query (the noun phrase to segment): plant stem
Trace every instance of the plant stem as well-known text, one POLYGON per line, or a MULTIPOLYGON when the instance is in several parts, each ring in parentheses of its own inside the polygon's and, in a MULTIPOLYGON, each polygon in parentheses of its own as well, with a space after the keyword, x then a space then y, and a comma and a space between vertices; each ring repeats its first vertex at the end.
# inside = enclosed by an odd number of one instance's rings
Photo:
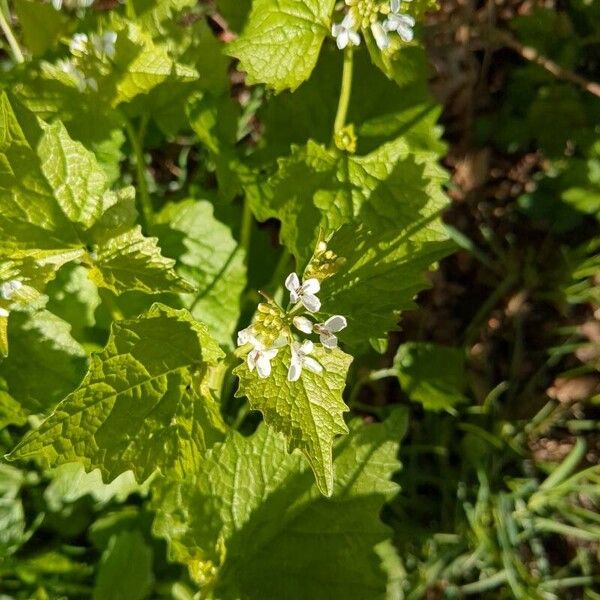
MULTIPOLYGON (((153 208, 149 193, 146 177, 145 160, 140 136, 135 130, 130 120, 125 117, 125 128, 133 151, 135 156, 136 166, 136 178, 138 186, 138 192, 136 196, 143 228, 146 232, 153 219, 153 208)), ((143 120, 140 128, 140 132, 145 132, 145 120, 143 120)))
POLYGON ((10 14, 6 14, 0 7, 0 28, 7 40, 12 52, 14 59, 17 63, 22 63, 25 61, 24 56, 14 35, 10 26, 9 20, 10 18, 10 14))
POLYGON ((524 45, 508 32, 501 30, 494 30, 492 33, 496 41, 518 53, 524 59, 536 64, 550 73, 559 79, 575 84, 585 91, 600 98, 600 84, 596 82, 588 80, 576 73, 562 67, 560 65, 541 54, 534 48, 524 45))
POLYGON ((244 197, 243 205, 243 209, 240 232, 240 244, 245 252, 245 261, 248 262, 248 254, 249 256, 251 238, 253 217, 249 201, 244 197))
POLYGON ((340 93, 336 115, 334 123, 334 135, 344 127, 348 110, 352 86, 353 64, 353 49, 350 47, 346 47, 344 54, 344 58, 340 93))

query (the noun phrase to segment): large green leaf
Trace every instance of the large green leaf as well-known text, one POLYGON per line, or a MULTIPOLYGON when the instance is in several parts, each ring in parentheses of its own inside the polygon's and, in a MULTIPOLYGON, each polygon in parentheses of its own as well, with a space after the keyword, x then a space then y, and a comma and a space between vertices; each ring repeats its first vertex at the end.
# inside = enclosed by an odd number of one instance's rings
POLYGON ((343 598, 365 600, 385 597, 386 577, 374 547, 388 537, 388 530, 379 519, 380 508, 399 488, 389 479, 400 466, 395 456, 406 425, 406 413, 398 410, 385 423, 367 426, 354 422, 350 435, 336 445, 334 462, 336 473, 332 498, 321 497, 299 453, 288 454, 285 441, 273 430, 263 425, 248 439, 232 431, 225 441, 208 452, 201 471, 179 482, 165 480, 158 482, 154 489, 153 506, 157 513, 153 531, 168 541, 171 558, 187 564, 193 578, 205 588, 206 595, 215 598, 242 598, 246 599, 283 598, 291 600, 343 598))
POLYGON ((404 230, 376 233, 364 227, 345 226, 335 233, 328 246, 340 259, 337 263, 342 265, 334 275, 322 283, 321 298, 324 305, 335 307, 336 312, 347 317, 348 325, 338 336, 354 349, 358 349, 370 339, 382 339, 389 330, 395 329, 402 311, 414 308, 414 296, 430 284, 424 275, 435 262, 450 252, 452 245, 441 237, 439 228, 435 223, 430 231, 429 225, 436 217, 432 216, 415 222, 404 230))
MULTIPOLYGON (((92 153, 70 138, 62 124, 47 125, 21 107, 14 108, 4 93, 0 98, 0 230, 4 233, 0 242, 0 255, 8 255, 13 262, 18 258, 23 264, 11 277, 27 283, 32 280, 30 261, 45 273, 36 280, 46 283, 64 263, 74 260, 84 260, 95 282, 116 292, 132 289, 148 292, 163 291, 183 292, 193 289, 173 272, 174 261, 163 257, 154 239, 144 237, 132 218, 133 188, 127 188, 116 193, 109 191, 107 179, 92 153)), ((41 291, 44 285, 32 286, 41 291)))
POLYGON ((206 324, 217 341, 222 345, 231 346, 233 334, 239 318, 241 295, 246 285, 246 272, 244 252, 233 237, 229 228, 214 217, 212 204, 205 200, 187 200, 180 203, 167 205, 155 219, 154 230, 159 237, 164 253, 177 260, 177 272, 192 283, 197 291, 193 294, 183 294, 181 299, 194 316, 206 324))
POLYGON ((282 349, 272 362, 272 372, 268 378, 261 379, 255 371, 251 372, 245 362, 234 370, 240 381, 238 394, 247 396, 251 408, 262 411, 267 425, 284 434, 290 449, 300 448, 313 469, 319 489, 328 497, 333 491, 334 473, 332 459, 332 446, 336 435, 348 433, 342 414, 348 409, 342 398, 347 372, 352 358, 338 349, 328 350, 316 344, 312 356, 324 367, 322 373, 315 373, 303 368, 300 380, 293 382, 288 381, 287 376, 291 358, 289 346, 282 349))
POLYGON ((311 255, 321 231, 332 231, 346 224, 364 225, 376 232, 413 228, 412 237, 446 238, 440 219, 428 219, 425 231, 414 226, 442 209, 447 200, 442 188, 447 179, 446 172, 437 164, 438 154, 424 144, 411 143, 410 137, 402 136, 377 148, 365 156, 356 156, 329 149, 310 140, 305 146, 293 147, 291 156, 279 160, 278 171, 258 193, 249 195, 254 211, 259 221, 274 217, 282 221, 281 240, 291 250, 301 264, 311 255))
POLYGON ((330 31, 330 16, 335 0, 254 0, 248 21, 240 37, 230 45, 229 50, 231 54, 240 60, 240 68, 248 73, 248 83, 265 83, 276 91, 281 91, 287 88, 294 89, 309 77, 317 61, 322 43, 330 31))
POLYGON ((78 386, 86 372, 87 353, 71 335, 71 328, 69 324, 46 310, 42 310, 32 313, 16 312, 11 314, 8 331, 11 348, 9 356, 0 363, 0 377, 5 380, 11 395, 27 413, 42 413, 51 409, 66 395, 78 386))
POLYGON ((92 356, 89 370, 79 388, 64 399, 38 429, 28 434, 9 456, 13 459, 39 458, 46 467, 71 462, 81 462, 87 470, 98 468, 105 479, 110 480, 131 469, 139 482, 144 480, 156 470, 183 469, 189 467, 190 456, 195 456, 208 445, 207 440, 219 439, 223 427, 216 404, 198 380, 202 373, 222 356, 222 352, 209 335, 204 325, 193 320, 186 310, 179 311, 157 304, 138 319, 114 323, 108 344, 102 352, 92 356))

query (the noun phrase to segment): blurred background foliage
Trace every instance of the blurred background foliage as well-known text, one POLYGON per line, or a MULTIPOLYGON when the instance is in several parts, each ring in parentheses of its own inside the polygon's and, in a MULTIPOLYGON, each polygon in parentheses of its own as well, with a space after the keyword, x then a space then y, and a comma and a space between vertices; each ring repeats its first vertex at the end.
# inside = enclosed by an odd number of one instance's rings
MULTIPOLYGON (((389 598, 571 598, 600 599, 600 574, 600 168, 600 38, 600 3, 593 0, 441 0, 439 11, 429 14, 419 33, 427 51, 405 57, 403 94, 387 92, 385 79, 371 95, 370 64, 357 59, 362 85, 356 86, 350 110, 364 152, 377 145, 381 107, 397 114, 399 131, 408 114, 401 111, 432 93, 443 109, 432 108, 420 132, 428 146, 444 153, 452 203, 443 216, 458 250, 441 262, 429 289, 418 297, 418 308, 403 315, 402 332, 392 335, 382 355, 373 351, 349 383, 348 403, 367 420, 381 420, 397 403, 411 407, 410 425, 402 449, 401 494, 383 511, 398 552, 384 556, 394 572, 389 598), (430 65, 428 81, 418 74, 424 60, 430 65), (436 119, 445 128, 442 141, 437 138, 436 119)), ((144 127, 144 157, 151 175, 147 183, 154 198, 180 199, 187 189, 199 189, 218 218, 239 238, 240 205, 226 202, 238 196, 244 171, 236 166, 237 157, 249 155, 268 172, 275 158, 310 134, 318 141, 328 139, 335 102, 323 102, 323 111, 303 111, 304 102, 330 86, 335 97, 340 59, 326 48, 313 78, 295 93, 272 97, 261 88, 248 89, 219 47, 242 28, 250 2, 237 0, 158 2, 135 0, 136 15, 155 40, 174 41, 188 53, 180 59, 212 74, 205 89, 161 86, 151 94, 153 121, 144 120, 140 104, 127 104, 128 117, 144 127), (198 94, 187 117, 171 109, 173 94, 198 94), (219 114, 226 110, 238 115, 238 131, 223 131, 219 114)), ((183 567, 167 562, 164 543, 151 535, 152 515, 146 504, 149 483, 140 486, 126 473, 109 485, 73 464, 49 472, 0 464, 0 598, 192 598, 193 588, 183 567)), ((17 358, 4 362, 0 378, 0 452, 9 451, 20 437, 29 418, 5 391, 7 385, 22 390, 21 404, 49 407, 76 385, 85 370, 81 347, 62 348, 49 340, 40 357, 29 357, 45 371, 45 384, 25 381, 17 358), (52 354, 59 352, 70 356, 59 372, 52 354)), ((147 301, 132 294, 116 299, 97 292, 74 267, 62 271, 49 294, 52 312, 75 324, 70 335, 88 350, 104 345, 112 311, 135 315, 147 301)), ((12 2, 15 29, 35 58, 57 54, 57 41, 77 30, 77 19, 92 20, 109 11, 124 12, 117 1, 98 0, 81 15, 68 1, 60 14, 47 3, 44 35, 31 35, 37 19, 32 0, 12 2)), ((107 121, 103 138, 86 140, 100 157, 105 153, 108 174, 127 182, 136 178, 131 144, 116 125, 107 121), (121 169, 110 170, 116 152, 121 169)), ((251 288, 268 287, 276 259, 276 225, 269 221, 254 231, 249 263, 251 288)), ((42 113, 59 111, 52 98, 52 86, 33 74, 18 92, 29 99, 44 89, 42 113)), ((86 124, 62 114, 72 135, 87 138, 86 124)), ((257 298, 246 298, 241 311, 249 311, 257 298)))

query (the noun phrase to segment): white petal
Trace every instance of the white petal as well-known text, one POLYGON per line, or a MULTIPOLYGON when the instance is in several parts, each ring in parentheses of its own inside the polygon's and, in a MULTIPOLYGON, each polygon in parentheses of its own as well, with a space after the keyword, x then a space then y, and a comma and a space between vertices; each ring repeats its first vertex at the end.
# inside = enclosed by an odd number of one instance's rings
POLYGON ((361 41, 360 35, 355 31, 349 29, 348 34, 350 43, 355 46, 359 46, 361 41))
POLYGON ((302 284, 302 292, 310 294, 317 294, 320 290, 320 285, 319 281, 315 278, 311 278, 307 280, 302 284))
POLYGON ((248 354, 247 359, 248 369, 249 367, 250 372, 252 372, 255 368, 258 356, 258 353, 255 349, 248 354))
POLYGON ((296 359, 295 361, 293 356, 292 361, 288 370, 287 379, 291 382, 297 381, 300 377, 302 370, 302 365, 300 361, 296 359))
POLYGON ((325 321, 324 326, 328 331, 333 332, 338 332, 342 330, 347 327, 347 322, 346 318, 340 315, 334 315, 325 321))
POLYGON ((294 291, 290 291, 290 299, 291 303, 295 304, 299 299, 299 297, 298 293, 294 291))
POLYGON ((269 361, 273 359, 278 353, 278 349, 274 348, 270 348, 270 349, 263 350, 260 355, 268 359, 269 361))
POLYGON ((399 35, 403 41, 408 42, 412 41, 414 37, 414 33, 412 29, 409 27, 402 24, 398 26, 397 31, 399 35))
POLYGON ((388 48, 389 44, 389 39, 385 30, 381 23, 376 22, 371 25, 371 30, 375 39, 377 46, 382 50, 388 48))
POLYGON ((397 16, 397 19, 402 23, 410 27, 414 27, 415 23, 415 19, 410 15, 406 14, 402 14, 397 16))
POLYGON ((300 352, 305 355, 312 353, 314 346, 311 340, 305 340, 300 347, 300 352))
POLYGON ((304 367, 307 367, 306 368, 314 373, 320 373, 323 371, 323 367, 314 359, 311 357, 306 357, 304 360, 304 367))
POLYGON ((338 343, 337 337, 333 334, 329 332, 322 332, 320 335, 320 340, 323 345, 328 348, 332 349, 337 347, 337 341, 338 343))
POLYGON ((9 311, 1 307, 0 308, 0 318, 5 318, 9 316, 9 311))
POLYGON ((21 289, 23 286, 22 282, 18 280, 9 280, 0 285, 0 297, 6 299, 10 299, 14 293, 21 289))
POLYGON ((351 12, 347 12, 343 19, 341 23, 341 26, 345 29, 353 29, 355 25, 355 21, 352 13, 351 12))
POLYGON ((308 334, 312 333, 313 328, 313 324, 308 318, 301 316, 297 316, 293 318, 293 323, 296 328, 304 333, 308 334))
POLYGON ((343 50, 348 44, 349 39, 349 35, 348 30, 344 30, 340 32, 336 39, 336 42, 338 49, 343 50))
POLYGON ((240 330, 237 335, 237 346, 241 346, 246 344, 250 342, 250 339, 253 337, 248 327, 244 329, 240 330))
POLYGON ((268 377, 271 372, 271 368, 270 359, 263 352, 256 362, 256 366, 259 377, 263 379, 268 377))
POLYGON ((306 309, 310 312, 317 312, 320 310, 321 304, 320 300, 315 295, 311 294, 304 294, 302 297, 302 303, 306 309))
POLYGON ((300 282, 297 274, 294 272, 288 275, 285 281, 285 286, 290 292, 294 292, 300 288, 300 282))
POLYGON ((394 13, 398 13, 400 8, 400 4, 401 4, 400 0, 390 0, 390 7, 392 12, 394 13))
POLYGON ((52 5, 55 10, 59 10, 61 9, 63 0, 52 0, 52 5))
POLYGON ((331 32, 333 37, 338 37, 342 31, 343 29, 342 25, 334 23, 332 26, 332 28, 331 32))

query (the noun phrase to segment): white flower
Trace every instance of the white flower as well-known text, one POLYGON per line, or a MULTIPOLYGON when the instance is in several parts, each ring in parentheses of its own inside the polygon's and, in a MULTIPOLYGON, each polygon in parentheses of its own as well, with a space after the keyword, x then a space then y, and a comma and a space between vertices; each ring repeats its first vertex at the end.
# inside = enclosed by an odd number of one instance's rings
POLYGON ((377 21, 371 24, 371 30, 377 45, 379 49, 383 50, 389 47, 389 38, 386 31, 385 27, 379 22, 377 21))
MULTIPOLYGON (((415 19, 409 15, 400 13, 401 0, 391 0, 390 4, 391 12, 383 26, 387 32, 396 31, 404 42, 411 42, 414 36, 413 28, 415 24, 415 19)), ((412 0, 404 0, 408 2, 412 0)))
POLYGON ((341 23, 335 24, 332 25, 332 34, 336 41, 337 47, 341 50, 345 48, 349 45, 352 46, 356 46, 360 45, 360 37, 358 33, 354 28, 355 24, 354 18, 351 13, 347 13, 341 23))
POLYGON ((87 35, 84 33, 75 33, 72 38, 69 45, 70 52, 73 54, 82 54, 86 52, 87 46, 89 40, 87 35))
POLYGON ((335 334, 343 329, 347 326, 347 322, 346 318, 340 315, 334 315, 322 323, 313 324, 309 319, 303 316, 296 316, 293 320, 294 326, 303 333, 310 334, 314 332, 319 334, 321 343, 326 347, 331 349, 337 347, 338 340, 335 334))
POLYGON ((301 285, 298 276, 295 272, 288 275, 285 281, 285 286, 290 292, 290 300, 294 304, 300 300, 306 309, 310 312, 318 312, 321 306, 321 302, 316 295, 320 290, 320 286, 319 281, 315 278, 311 278, 305 281, 301 285))
POLYGON ((313 323, 307 318, 303 316, 296 316, 293 320, 294 326, 300 331, 307 334, 311 334, 313 331, 313 323))
POLYGON ((263 379, 268 377, 271 372, 271 366, 270 362, 278 353, 279 349, 285 344, 285 340, 281 338, 270 348, 266 348, 263 343, 258 340, 252 333, 249 327, 238 332, 238 347, 247 343, 252 344, 253 348, 247 356, 247 362, 250 373, 256 368, 259 377, 263 379))
POLYGON ((287 377, 288 381, 292 382, 296 381, 300 378, 302 370, 305 367, 314 373, 320 373, 323 371, 323 367, 313 358, 308 355, 312 352, 314 347, 312 341, 306 340, 301 344, 298 342, 293 342, 291 348, 291 363, 289 368, 287 377))
POLYGON ((336 333, 342 330, 347 326, 347 322, 346 318, 340 315, 334 315, 322 323, 314 325, 314 331, 320 335, 320 340, 323 345, 324 346, 331 349, 337 347, 338 340, 335 334, 336 333))
POLYGON ((9 311, 1 307, 0 308, 0 318, 7 318, 9 315, 9 311))
POLYGON ((23 286, 22 282, 18 280, 10 280, 0 284, 0 298, 7 300, 11 298, 13 294, 22 288, 23 286))
POLYGON ((62 8, 62 4, 63 0, 52 0, 52 5, 54 9, 58 11, 59 10, 62 8))
POLYGON ((115 56, 115 45, 117 38, 117 33, 113 31, 108 31, 101 35, 92 35, 91 41, 94 47, 98 53, 105 55, 111 58, 115 56))

